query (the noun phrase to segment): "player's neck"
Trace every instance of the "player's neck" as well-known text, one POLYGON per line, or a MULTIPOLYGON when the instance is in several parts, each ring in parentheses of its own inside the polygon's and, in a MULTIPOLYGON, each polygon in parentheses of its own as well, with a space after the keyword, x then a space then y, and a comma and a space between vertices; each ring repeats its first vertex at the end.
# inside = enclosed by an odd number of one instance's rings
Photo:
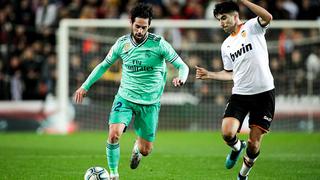
POLYGON ((136 40, 134 36, 133 35, 132 33, 131 36, 131 37, 133 41, 137 44, 139 44, 145 41, 145 40, 148 36, 148 33, 150 32, 147 32, 144 37, 140 40, 136 40))
POLYGON ((230 35, 233 36, 237 35, 241 28, 243 24, 240 20, 235 27, 234 30, 230 35))

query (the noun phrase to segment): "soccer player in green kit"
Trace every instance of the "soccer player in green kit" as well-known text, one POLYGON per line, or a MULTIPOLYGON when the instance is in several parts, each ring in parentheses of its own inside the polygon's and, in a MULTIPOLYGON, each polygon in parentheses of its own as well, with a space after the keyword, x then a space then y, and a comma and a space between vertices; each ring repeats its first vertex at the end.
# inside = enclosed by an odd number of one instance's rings
POLYGON ((74 100, 77 104, 82 102, 92 84, 97 81, 110 66, 118 59, 122 59, 122 77, 120 86, 118 92, 115 97, 109 119, 109 132, 106 150, 108 164, 110 172, 110 178, 113 180, 119 179, 118 166, 120 155, 119 139, 131 121, 133 113, 135 115, 134 124, 135 131, 138 137, 135 142, 132 153, 130 167, 133 169, 137 168, 142 156, 146 156, 151 153, 156 132, 160 107, 160 98, 163 93, 166 80, 166 61, 172 64, 179 71, 179 75, 172 81, 175 87, 180 87, 186 82, 189 71, 188 67, 182 60, 169 43, 162 37, 148 32, 152 18, 152 7, 146 4, 139 3, 130 11, 131 26, 132 32, 119 38, 111 48, 108 54, 102 62, 96 66, 87 79, 75 93, 74 100))

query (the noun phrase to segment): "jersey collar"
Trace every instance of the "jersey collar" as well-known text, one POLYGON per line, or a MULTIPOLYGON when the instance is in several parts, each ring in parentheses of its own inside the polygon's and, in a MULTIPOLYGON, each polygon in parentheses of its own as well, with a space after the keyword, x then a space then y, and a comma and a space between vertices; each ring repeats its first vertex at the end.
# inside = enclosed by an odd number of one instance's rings
POLYGON ((147 40, 148 38, 149 32, 147 32, 147 33, 144 40, 140 43, 138 44, 134 41, 133 37, 130 33, 130 40, 132 44, 136 47, 136 46, 140 46, 144 44, 147 40))

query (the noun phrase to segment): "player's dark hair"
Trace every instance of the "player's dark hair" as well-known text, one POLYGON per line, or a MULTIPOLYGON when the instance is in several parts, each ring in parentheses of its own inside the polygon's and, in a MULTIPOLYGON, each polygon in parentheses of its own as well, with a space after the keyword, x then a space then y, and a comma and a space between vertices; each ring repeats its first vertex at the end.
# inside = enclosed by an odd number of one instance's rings
POLYGON ((135 18, 148 18, 149 20, 149 25, 150 25, 153 15, 152 7, 148 4, 143 3, 139 3, 134 7, 133 7, 130 13, 131 17, 131 22, 133 23, 135 22, 135 18))
POLYGON ((239 8, 238 4, 232 1, 226 1, 219 3, 215 5, 215 8, 213 12, 214 15, 217 19, 218 14, 222 14, 226 13, 235 12, 233 11, 239 12, 239 8))

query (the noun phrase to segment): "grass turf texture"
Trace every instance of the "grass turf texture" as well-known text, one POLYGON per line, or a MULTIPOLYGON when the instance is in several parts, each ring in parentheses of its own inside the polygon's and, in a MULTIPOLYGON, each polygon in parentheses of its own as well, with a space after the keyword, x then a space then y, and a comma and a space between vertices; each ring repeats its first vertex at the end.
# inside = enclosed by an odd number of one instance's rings
MULTIPOLYGON (((86 169, 92 166, 102 166, 106 167, 105 150, 105 144, 106 132, 81 132, 65 136, 57 135, 39 135, 32 133, 0 133, 0 180, 8 180, 21 179, 32 180, 43 179, 50 180, 78 180, 82 179, 86 169)), ((123 180, 161 180, 165 179, 176 180, 204 180, 235 179, 242 163, 242 159, 240 159, 235 167, 230 170, 225 169, 224 164, 225 158, 230 149, 222 141, 219 132, 172 132, 160 131, 157 135, 152 154, 146 158, 143 158, 139 167, 135 170, 131 170, 129 166, 129 161, 134 140, 134 136, 133 132, 126 133, 122 136, 121 143, 120 178, 123 180)), ((311 134, 303 133, 284 133, 272 132, 264 137, 261 153, 259 158, 250 174, 250 178, 262 180, 267 179, 288 179, 292 180, 297 179, 320 179, 320 133, 311 134)), ((242 135, 241 138, 247 138, 247 135, 242 135)))

